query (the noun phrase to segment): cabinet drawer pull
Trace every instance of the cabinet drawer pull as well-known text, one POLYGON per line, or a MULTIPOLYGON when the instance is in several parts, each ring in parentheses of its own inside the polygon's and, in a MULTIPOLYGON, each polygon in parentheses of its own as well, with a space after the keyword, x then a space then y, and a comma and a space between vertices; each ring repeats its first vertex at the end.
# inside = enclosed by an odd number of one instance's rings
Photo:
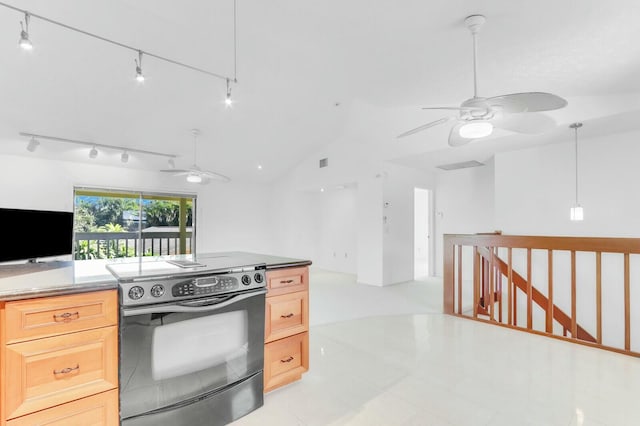
POLYGON ((74 371, 79 370, 79 364, 75 364, 77 365, 74 367, 68 367, 61 370, 53 370, 53 374, 55 375, 64 374, 68 374, 74 371))
POLYGON ((286 315, 281 315, 281 318, 290 318, 294 316, 294 314, 292 313, 290 313, 286 315))
POLYGON ((67 312, 62 314, 55 314, 53 315, 55 323, 56 322, 68 322, 74 319, 78 319, 79 317, 79 312, 77 311, 72 313, 71 312, 67 312))
POLYGON ((293 282, 294 280, 292 279, 288 279, 290 280, 281 280, 280 283, 283 284, 288 284, 293 282))
POLYGON ((287 363, 291 362, 294 358, 295 357, 290 356, 289 357, 285 359, 281 359, 280 362, 283 363, 287 363))

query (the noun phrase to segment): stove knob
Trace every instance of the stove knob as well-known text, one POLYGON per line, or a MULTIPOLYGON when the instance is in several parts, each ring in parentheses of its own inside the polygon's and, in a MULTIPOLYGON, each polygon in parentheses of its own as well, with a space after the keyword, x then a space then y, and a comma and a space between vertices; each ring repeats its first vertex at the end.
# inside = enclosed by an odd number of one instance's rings
POLYGON ((164 294, 165 290, 164 286, 160 284, 155 284, 157 285, 153 285, 150 291, 151 295, 154 297, 160 297, 164 294))
POLYGON ((130 299, 136 300, 140 299, 144 294, 144 290, 142 287, 138 286, 134 286, 129 290, 128 295, 130 299))
POLYGON ((263 281, 263 277, 260 273, 256 273, 254 276, 254 279, 256 283, 262 283, 263 281))
POLYGON ((241 280, 244 285, 249 285, 251 282, 251 277, 248 275, 243 275, 241 280))

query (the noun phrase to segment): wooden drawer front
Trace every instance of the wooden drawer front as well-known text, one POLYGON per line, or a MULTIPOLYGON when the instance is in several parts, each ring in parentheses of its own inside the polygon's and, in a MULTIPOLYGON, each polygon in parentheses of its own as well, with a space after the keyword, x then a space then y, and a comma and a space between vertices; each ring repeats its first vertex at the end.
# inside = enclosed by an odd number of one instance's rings
POLYGON ((267 296, 270 296, 300 291, 306 291, 308 288, 308 267, 303 267, 301 268, 289 268, 267 271, 267 284, 268 292, 267 296))
POLYGON ((303 291, 266 298, 265 342, 268 342, 302 332, 308 331, 308 291, 303 291))
POLYGON ((3 390, 6 415, 8 419, 20 416, 97 393, 117 388, 118 383, 117 342, 117 326, 103 328, 30 341, 6 346, 6 379, 3 390))
POLYGON ((104 291, 24 300, 6 303, 6 343, 11 343, 72 332, 117 324, 118 312, 117 290, 104 291))
POLYGON ((308 345, 308 333, 306 332, 269 343, 265 345, 264 391, 267 392, 276 388, 294 381, 300 379, 303 372, 307 371, 309 362, 308 345))
POLYGON ((117 426, 119 422, 118 397, 118 390, 117 389, 84 398, 35 413, 14 419, 7 422, 7 426, 31 426, 35 425, 42 426, 117 426))

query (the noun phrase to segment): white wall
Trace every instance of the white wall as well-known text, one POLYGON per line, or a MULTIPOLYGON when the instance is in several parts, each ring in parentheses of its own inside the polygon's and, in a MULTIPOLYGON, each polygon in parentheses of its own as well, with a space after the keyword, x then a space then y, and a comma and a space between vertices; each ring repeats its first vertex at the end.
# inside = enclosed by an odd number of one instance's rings
POLYGON ((442 276, 443 255, 442 251, 443 239, 443 234, 467 234, 481 232, 491 232, 495 230, 494 223, 494 161, 486 161, 485 166, 440 172, 436 176, 435 205, 435 224, 436 230, 435 241, 436 259, 434 267, 435 275, 442 276))
POLYGON ((157 172, 53 160, 33 159, 27 157, 2 155, 0 161, 0 207, 44 209, 73 211, 73 188, 77 186, 170 192, 197 193, 197 234, 196 249, 200 252, 211 251, 244 250, 268 253, 272 251, 273 238, 268 211, 269 191, 259 185, 246 185, 230 183, 211 183, 207 185, 192 185, 178 179, 157 172))
POLYGON ((383 286, 383 185, 382 174, 379 178, 374 176, 363 177, 358 183, 357 216, 358 220, 357 237, 357 283, 383 286))
POLYGON ((317 226, 318 220, 318 192, 304 191, 297 188, 294 179, 283 179, 271 187, 270 200, 267 206, 267 212, 271 221, 271 225, 273 240, 273 254, 288 257, 310 259, 316 266, 316 245, 319 235, 317 226))
POLYGON ((383 200, 384 209, 383 214, 387 221, 383 225, 383 285, 411 281, 414 277, 414 200, 414 187, 431 188, 434 184, 431 176, 414 169, 386 163, 385 170, 383 200))
POLYGON ((430 242, 431 238, 430 233, 430 225, 432 213, 430 211, 430 191, 416 187, 414 190, 414 279, 425 277, 429 275, 430 242))
POLYGON ((319 211, 319 235, 316 252, 317 256, 317 265, 324 269, 347 273, 356 273, 357 265, 357 188, 355 185, 341 189, 327 189, 319 195, 320 200, 319 211))
POLYGON ((569 210, 575 199, 574 141, 496 155, 495 163, 496 185, 496 226, 509 234, 544 235, 580 235, 618 237, 640 237, 640 224, 637 213, 640 209, 640 197, 636 196, 640 173, 637 161, 640 157, 639 132, 634 132, 590 139, 579 138, 578 150, 579 180, 579 200, 585 211, 585 220, 581 222, 569 221, 569 210))

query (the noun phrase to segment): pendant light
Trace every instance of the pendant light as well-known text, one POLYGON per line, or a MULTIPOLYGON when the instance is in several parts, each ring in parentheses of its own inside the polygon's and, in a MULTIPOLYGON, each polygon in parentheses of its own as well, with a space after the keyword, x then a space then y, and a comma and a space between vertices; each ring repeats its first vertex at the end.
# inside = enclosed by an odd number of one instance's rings
POLYGON ((578 138, 577 134, 579 128, 584 124, 577 122, 570 125, 569 128, 574 129, 575 141, 574 139, 575 157, 575 204, 571 207, 570 214, 570 219, 573 221, 582 221, 584 218, 584 212, 582 207, 578 201, 578 138))

